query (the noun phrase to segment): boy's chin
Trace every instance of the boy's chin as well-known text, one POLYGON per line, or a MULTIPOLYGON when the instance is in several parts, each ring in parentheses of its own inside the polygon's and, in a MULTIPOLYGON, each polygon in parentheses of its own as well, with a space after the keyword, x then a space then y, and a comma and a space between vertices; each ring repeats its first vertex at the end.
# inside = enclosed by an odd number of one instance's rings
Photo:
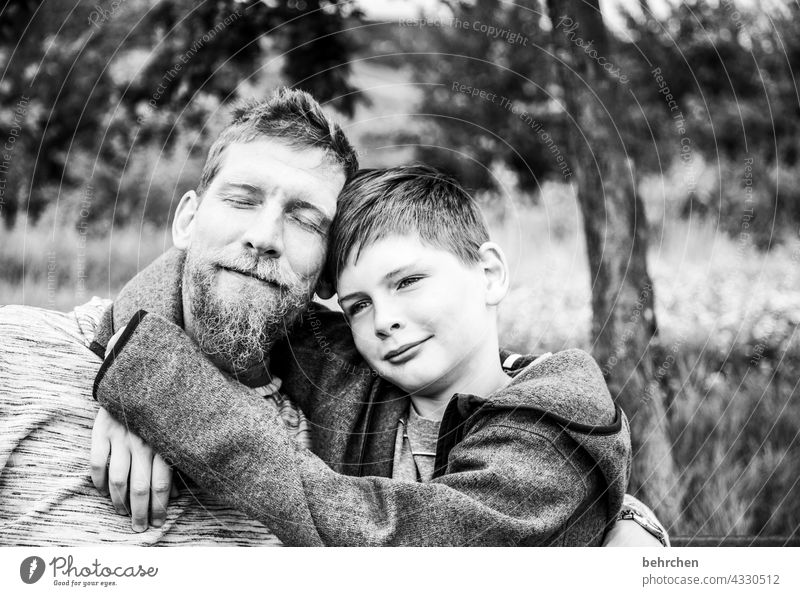
POLYGON ((408 394, 422 396, 431 394, 437 392, 437 387, 439 379, 438 377, 427 376, 423 378, 419 376, 405 375, 380 375, 386 380, 398 387, 408 394))

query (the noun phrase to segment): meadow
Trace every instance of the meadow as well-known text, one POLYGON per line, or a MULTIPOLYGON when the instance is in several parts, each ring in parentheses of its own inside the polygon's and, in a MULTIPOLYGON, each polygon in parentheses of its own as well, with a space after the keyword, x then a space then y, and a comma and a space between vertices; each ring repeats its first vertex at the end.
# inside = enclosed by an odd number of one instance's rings
MULTIPOLYGON (((671 534, 686 536, 800 536, 800 333, 800 237, 787 238, 768 252, 720 233, 712 222, 654 218, 651 222, 651 248, 649 256, 660 342, 654 348, 660 383, 667 397, 667 426, 679 475, 673 489, 682 504, 679 517, 669 522, 671 534)), ((579 346, 590 351, 590 281, 580 228, 580 217, 572 194, 563 187, 545 187, 539 207, 507 211, 503 217, 492 218, 496 236, 506 247, 514 269, 514 286, 503 305, 501 334, 505 344, 517 350, 541 352, 579 346)))
MULTIPOLYGON (((660 381, 668 399, 667 421, 679 474, 674 487, 683 505, 679 518, 665 521, 674 535, 800 535, 800 389, 800 337, 800 236, 787 238, 767 252, 718 232, 713 222, 681 220, 666 213, 650 218, 652 246, 649 257, 660 335, 656 353, 661 362, 660 381)), ((501 334, 504 345, 523 352, 542 352, 574 347, 590 349, 590 283, 577 204, 569 186, 547 183, 537 197, 480 195, 495 239, 505 248, 512 270, 512 288, 501 309, 501 334)), ((144 225, 129 225, 102 232, 62 225, 48 215, 33 225, 21 217, 12 229, 0 229, 0 304, 17 303, 65 311, 95 295, 113 297, 124 283, 171 245, 168 229, 144 225)), ((648 205, 663 204, 663 197, 649 197, 648 205)))

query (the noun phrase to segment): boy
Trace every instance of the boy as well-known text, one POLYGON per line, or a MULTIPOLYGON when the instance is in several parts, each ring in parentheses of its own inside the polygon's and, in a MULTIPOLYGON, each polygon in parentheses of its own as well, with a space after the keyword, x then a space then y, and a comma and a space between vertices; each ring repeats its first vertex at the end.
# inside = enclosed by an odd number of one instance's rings
POLYGON ((629 471, 630 449, 626 419, 612 404, 597 364, 585 353, 573 349, 535 361, 511 357, 506 371, 499 362, 495 312, 509 285, 503 252, 490 241, 477 206, 454 181, 429 168, 418 166, 361 173, 340 196, 330 238, 328 272, 335 280, 357 349, 376 373, 390 383, 365 379, 370 388, 368 402, 349 403, 332 378, 317 388, 312 364, 296 367, 300 350, 317 350, 319 361, 330 353, 341 362, 341 377, 361 375, 364 369, 353 350, 341 345, 331 351, 320 329, 329 330, 338 314, 311 308, 272 365, 314 424, 313 433, 325 436, 322 460, 293 445, 279 426, 199 355, 199 351, 174 325, 153 314, 136 316, 96 380, 96 396, 112 413, 202 485, 268 525, 287 544, 373 545, 476 545, 517 544, 598 545, 621 505, 629 471), (191 358, 193 375, 177 375, 158 355, 167 345, 173 359, 191 358), (191 433, 175 433, 187 411, 175 405, 180 400, 192 406, 191 433))
POLYGON ((528 538, 535 543, 600 544, 604 527, 616 516, 626 487, 630 461, 629 435, 623 414, 617 410, 607 392, 565 395, 555 387, 558 368, 570 361, 579 362, 587 379, 601 380, 592 358, 576 350, 530 359, 507 357, 508 369, 504 369, 498 357, 497 308, 508 291, 509 277, 505 257, 500 247, 491 241, 479 207, 456 181, 424 165, 361 172, 340 195, 328 253, 328 276, 336 281, 339 303, 350 325, 357 350, 380 376, 408 394, 408 410, 398 426, 392 478, 425 482, 443 474, 463 472, 448 468, 448 452, 492 426, 503 427, 505 435, 497 440, 498 455, 528 462, 528 472, 570 486, 562 495, 562 505, 552 504, 541 536, 528 538), (570 462, 572 475, 568 478, 549 477, 563 462, 570 462), (536 436, 541 448, 533 450, 527 440, 515 441, 514 436, 536 436), (533 414, 524 424, 513 416, 522 409, 533 414))

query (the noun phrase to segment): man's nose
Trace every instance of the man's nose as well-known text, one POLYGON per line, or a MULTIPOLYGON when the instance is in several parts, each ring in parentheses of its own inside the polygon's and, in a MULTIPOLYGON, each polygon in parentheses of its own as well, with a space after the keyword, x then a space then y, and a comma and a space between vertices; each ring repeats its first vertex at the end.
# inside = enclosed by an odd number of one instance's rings
POLYGON ((382 301, 379 303, 373 300, 373 311, 375 334, 381 339, 386 339, 394 333, 400 330, 405 326, 401 315, 398 308, 390 301, 382 301))
POLYGON ((279 206, 266 204, 258 212, 254 214, 242 238, 243 243, 247 249, 255 253, 260 257, 279 258, 284 252, 284 241, 283 237, 284 231, 283 210, 279 206))

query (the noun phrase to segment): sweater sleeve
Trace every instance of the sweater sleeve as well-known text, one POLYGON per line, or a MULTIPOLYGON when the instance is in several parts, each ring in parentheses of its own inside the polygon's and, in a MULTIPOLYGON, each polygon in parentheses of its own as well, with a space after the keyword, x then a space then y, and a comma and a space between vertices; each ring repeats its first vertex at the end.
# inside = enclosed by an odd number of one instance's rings
POLYGON ((288 545, 305 545, 529 545, 559 543, 566 525, 592 516, 576 516, 586 499, 590 465, 580 466, 566 453, 575 447, 564 434, 543 429, 521 412, 481 421, 450 453, 446 474, 428 483, 413 483, 377 477, 353 477, 335 473, 317 456, 293 443, 279 418, 237 383, 218 371, 179 327, 151 313, 134 320, 102 367, 95 382, 95 395, 104 407, 205 489, 270 527, 288 545))

